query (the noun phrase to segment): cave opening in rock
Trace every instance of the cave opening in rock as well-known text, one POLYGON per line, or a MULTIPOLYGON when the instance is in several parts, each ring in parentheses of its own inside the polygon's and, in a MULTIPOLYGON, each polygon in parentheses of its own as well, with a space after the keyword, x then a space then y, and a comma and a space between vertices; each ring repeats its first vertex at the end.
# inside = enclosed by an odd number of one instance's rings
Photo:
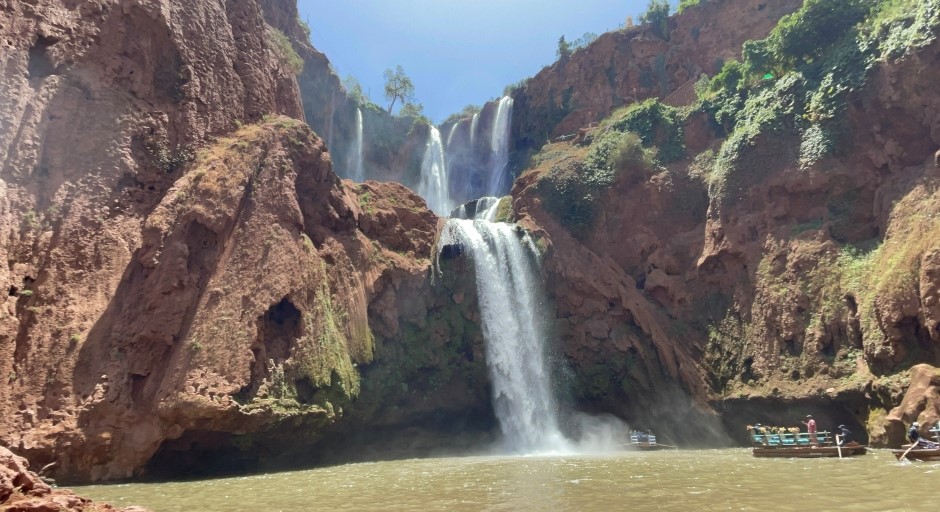
POLYGON ((260 336, 263 342, 265 360, 273 360, 277 365, 289 357, 293 342, 301 336, 301 312, 286 297, 270 308, 262 320, 260 336))
POLYGON ((301 313, 286 296, 276 304, 270 307, 267 312, 258 319, 258 335, 252 347, 253 360, 250 373, 249 383, 241 389, 236 396, 242 400, 249 400, 258 389, 263 379, 268 377, 272 366, 281 364, 290 357, 291 350, 296 340, 302 336, 301 313))
POLYGON ((28 67, 28 75, 30 79, 39 78, 43 78, 54 74, 55 67, 51 59, 48 54, 48 49, 57 42, 55 39, 40 36, 35 44, 30 48, 27 69, 28 67))
POLYGON ((182 478, 192 478, 231 474, 245 473, 257 467, 259 457, 247 450, 239 450, 239 436, 230 433, 202 430, 185 431, 179 438, 165 440, 144 468, 140 476, 147 480, 178 480, 182 478))

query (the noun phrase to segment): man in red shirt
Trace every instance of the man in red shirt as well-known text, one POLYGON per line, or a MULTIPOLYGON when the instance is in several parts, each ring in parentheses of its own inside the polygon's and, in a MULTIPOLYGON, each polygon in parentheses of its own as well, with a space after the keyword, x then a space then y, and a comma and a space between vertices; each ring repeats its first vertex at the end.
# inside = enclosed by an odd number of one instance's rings
POLYGON ((809 436, 811 442, 814 446, 818 444, 816 435, 817 429, 815 421, 810 414, 806 416, 807 421, 801 422, 807 427, 807 431, 810 435, 809 436))

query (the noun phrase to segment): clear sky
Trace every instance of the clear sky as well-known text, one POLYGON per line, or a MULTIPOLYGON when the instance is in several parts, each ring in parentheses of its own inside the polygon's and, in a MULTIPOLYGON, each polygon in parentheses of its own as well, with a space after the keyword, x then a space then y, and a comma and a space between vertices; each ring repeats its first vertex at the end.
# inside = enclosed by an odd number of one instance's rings
POLYGON ((300 17, 311 27, 313 45, 326 54, 341 78, 351 75, 357 78, 375 103, 385 106, 383 70, 401 65, 414 84, 416 101, 424 106, 425 113, 435 124, 469 104, 479 104, 501 95, 505 86, 531 76, 555 60, 558 39, 562 34, 571 42, 587 32, 601 33, 619 28, 630 15, 635 21, 646 8, 647 0, 299 0, 300 17))

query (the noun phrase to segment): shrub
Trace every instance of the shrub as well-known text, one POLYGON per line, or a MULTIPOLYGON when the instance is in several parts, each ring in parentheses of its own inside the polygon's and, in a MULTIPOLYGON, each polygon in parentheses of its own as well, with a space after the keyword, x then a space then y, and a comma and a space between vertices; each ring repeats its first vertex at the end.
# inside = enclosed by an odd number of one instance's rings
POLYGON ((578 238, 593 224, 596 213, 597 201, 603 197, 614 183, 620 173, 627 171, 643 177, 656 166, 655 149, 644 148, 638 135, 631 133, 612 130, 595 138, 587 155, 582 160, 574 159, 557 164, 538 182, 539 191, 545 202, 546 209, 578 238))
POLYGON ((655 165, 656 156, 657 152, 656 148, 644 148, 640 137, 633 133, 628 132, 621 135, 619 140, 615 142, 610 155, 610 163, 613 168, 620 171, 639 168, 646 169, 652 169, 655 165))
POLYGON ((685 155, 684 134, 683 126, 678 110, 662 103, 656 99, 651 99, 631 106, 623 116, 610 125, 615 129, 622 132, 632 132, 638 135, 646 147, 655 145, 659 147, 659 159, 666 164, 680 159, 685 155))
POLYGON ((705 0, 680 0, 677 10, 677 14, 681 14, 686 9, 700 4, 705 0))

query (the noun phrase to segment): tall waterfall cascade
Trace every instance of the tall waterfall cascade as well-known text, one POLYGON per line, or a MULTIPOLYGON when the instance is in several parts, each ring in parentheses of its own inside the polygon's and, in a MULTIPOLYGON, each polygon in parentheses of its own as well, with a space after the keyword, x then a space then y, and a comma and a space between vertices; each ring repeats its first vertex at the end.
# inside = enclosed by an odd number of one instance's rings
POLYGON ((510 96, 505 96, 500 100, 491 132, 490 149, 491 147, 490 171, 486 194, 490 196, 498 196, 505 193, 506 167, 508 163, 510 135, 510 128, 513 100, 510 96))
POLYGON ((512 225, 482 219, 495 214, 497 198, 490 198, 478 209, 475 220, 451 218, 444 227, 439 246, 460 245, 473 260, 484 337, 486 342, 485 354, 493 388, 493 405, 507 451, 522 454, 568 452, 572 443, 563 435, 559 426, 559 408, 553 392, 551 369, 544 344, 548 337, 544 295, 541 290, 538 269, 538 252, 531 238, 512 225))
POLYGON ((444 150, 440 132, 437 128, 432 126, 423 159, 420 182, 418 188, 418 192, 426 201, 430 209, 439 215, 445 216, 454 208, 449 192, 449 182, 444 155, 444 150))

